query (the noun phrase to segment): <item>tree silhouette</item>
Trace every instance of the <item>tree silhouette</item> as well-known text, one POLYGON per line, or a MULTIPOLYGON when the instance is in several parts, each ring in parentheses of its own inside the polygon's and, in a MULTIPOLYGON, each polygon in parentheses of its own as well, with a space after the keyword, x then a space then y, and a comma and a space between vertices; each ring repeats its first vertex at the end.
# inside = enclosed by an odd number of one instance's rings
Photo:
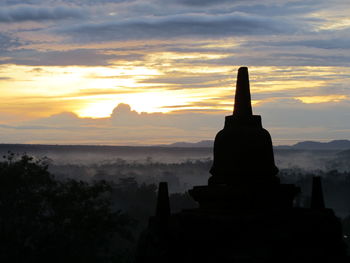
POLYGON ((128 227, 133 224, 133 220, 119 211, 112 211, 110 201, 111 186, 104 181, 89 183, 72 180, 59 181, 55 179, 53 175, 48 172, 48 167, 44 159, 37 160, 27 155, 19 156, 9 153, 0 164, 0 262, 113 262, 122 260, 122 249, 118 245, 133 239, 128 227))

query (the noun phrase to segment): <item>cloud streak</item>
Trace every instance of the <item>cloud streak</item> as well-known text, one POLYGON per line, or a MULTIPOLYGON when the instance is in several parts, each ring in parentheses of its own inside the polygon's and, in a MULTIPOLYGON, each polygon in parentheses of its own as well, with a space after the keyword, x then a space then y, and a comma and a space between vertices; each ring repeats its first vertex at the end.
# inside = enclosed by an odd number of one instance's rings
POLYGON ((298 28, 296 23, 290 23, 272 18, 255 16, 237 12, 226 15, 208 15, 204 14, 200 15, 174 15, 163 17, 143 17, 114 22, 82 24, 58 31, 60 33, 64 33, 79 41, 101 41, 124 40, 159 39, 183 37, 222 37, 250 35, 284 34, 290 32, 303 31, 302 23, 298 28))
POLYGON ((18 22, 35 21, 39 22, 49 20, 58 20, 74 18, 81 18, 85 16, 85 12, 79 8, 75 8, 63 6, 53 7, 39 7, 27 5, 22 6, 22 5, 0 10, 0 23, 11 23, 18 22))
POLYGON ((1 60, 0 64, 15 64, 19 65, 40 66, 68 66, 72 65, 79 66, 103 66, 110 65, 109 60, 113 59, 118 60, 118 59, 127 60, 129 59, 129 57, 103 54, 100 50, 86 49, 81 49, 62 51, 45 51, 43 52, 31 49, 22 49, 14 53, 12 52, 8 52, 8 58, 1 60), (12 55, 14 57, 9 57, 12 55))

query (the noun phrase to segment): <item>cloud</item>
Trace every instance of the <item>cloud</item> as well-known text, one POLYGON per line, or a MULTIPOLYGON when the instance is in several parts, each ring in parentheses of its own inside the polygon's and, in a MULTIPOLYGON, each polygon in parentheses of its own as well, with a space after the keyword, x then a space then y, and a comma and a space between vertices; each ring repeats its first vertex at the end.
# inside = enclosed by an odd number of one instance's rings
POLYGON ((27 5, 22 6, 18 6, 12 7, 5 9, 0 10, 0 22, 17 22, 34 21, 57 20, 67 19, 74 18, 80 18, 85 16, 86 14, 82 9, 78 8, 68 7, 64 6, 54 7, 39 7, 27 5))
POLYGON ((284 61, 288 61, 289 65, 308 66, 347 66, 350 59, 350 55, 344 54, 328 54, 305 52, 294 52, 290 53, 284 52, 276 52, 271 56, 281 59, 281 57, 284 61))
POLYGON ((8 5, 19 5, 23 4, 30 5, 39 5, 44 3, 51 4, 64 3, 68 3, 78 5, 85 5, 83 4, 89 5, 93 5, 111 3, 131 2, 136 1, 137 0, 2 0, 2 3, 8 5))
MULTIPOLYGON (((122 145, 145 145, 183 141, 196 141, 214 138, 215 134, 223 127, 225 114, 230 116, 231 112, 203 111, 193 112, 185 111, 176 111, 170 114, 158 113, 139 113, 132 110, 128 104, 119 104, 114 110, 110 117, 101 119, 81 118, 74 114, 67 112, 53 115, 49 117, 31 121, 8 125, 4 124, 0 126, 0 134, 3 142, 32 143, 56 143, 60 144, 71 143, 77 144, 82 143, 90 143, 122 145)), ((350 136, 350 125, 347 121, 350 117, 349 111, 350 101, 344 101, 336 103, 305 104, 298 100, 282 98, 265 104, 254 106, 254 114, 262 115, 264 127, 269 130, 276 141, 287 139, 293 140, 314 139, 325 139, 346 138, 350 136)))
POLYGON ((138 113, 135 111, 131 110, 130 106, 126 104, 119 104, 114 110, 109 120, 113 126, 153 126, 168 127, 185 130, 192 133, 197 130, 206 129, 210 129, 210 127, 217 127, 220 123, 220 117, 202 113, 202 114, 186 112, 182 113, 177 112, 169 114, 159 113, 144 113, 146 112, 138 113))
POLYGON ((63 1, 68 3, 72 3, 72 2, 77 5, 89 5, 96 6, 94 5, 112 4, 127 3, 131 3, 136 1, 138 0, 73 0, 75 1, 69 0, 63 0, 63 1))
POLYGON ((0 77, 0 81, 5 81, 3 80, 7 81, 5 80, 10 80, 13 78, 9 77, 0 77))
POLYGON ((213 137, 217 131, 223 125, 224 117, 213 114, 180 112, 175 114, 151 113, 139 113, 131 109, 129 105, 125 104, 119 104, 114 110, 112 114, 109 118, 96 119, 86 118, 80 118, 75 114, 67 112, 53 115, 49 117, 25 122, 19 122, 9 125, 4 124, 0 126, 0 135, 3 136, 1 142, 32 143, 72 143, 76 144, 83 143, 90 143, 123 145, 127 144, 144 145, 163 143, 168 143, 181 140, 191 141, 203 139, 209 139, 213 137))
POLYGON ((274 45, 263 47, 258 44, 254 45, 254 42, 248 46, 242 45, 239 50, 235 50, 234 54, 223 58, 213 59, 192 60, 187 61, 188 64, 197 65, 215 65, 222 66, 237 65, 260 66, 277 66, 281 67, 290 66, 347 66, 350 59, 350 56, 346 53, 334 52, 321 52, 317 50, 312 50, 295 47, 288 48, 288 45, 276 47, 274 45))
POLYGON ((72 65, 81 66, 93 66, 110 65, 109 61, 113 59, 117 60, 119 59, 125 61, 130 60, 134 57, 130 56, 122 55, 121 56, 104 54, 101 50, 89 49, 80 49, 61 51, 38 51, 34 49, 21 49, 14 52, 9 52, 6 59, 0 60, 0 64, 15 64, 19 65, 42 66, 68 66, 72 65))
MULTIPOLYGON (((28 42, 22 41, 19 38, 12 35, 8 33, 1 33, 0 31, 0 51, 3 51, 18 47, 22 46, 23 45, 28 44, 28 42)), ((3 54, 2 55, 3 57, 3 54)))
POLYGON ((309 32, 309 34, 305 35, 298 36, 294 39, 289 38, 285 39, 274 39, 273 41, 269 40, 264 40, 262 41, 256 40, 248 46, 255 46, 278 47, 294 47, 298 48, 303 47, 319 49, 332 50, 337 49, 341 50, 350 48, 348 43, 350 42, 350 30, 348 27, 344 29, 330 30, 318 30, 313 32, 309 32))
POLYGON ((288 127, 292 128, 325 127, 330 131, 338 129, 350 128, 350 124, 346 121, 350 118, 350 114, 348 110, 350 106, 350 101, 346 100, 341 102, 306 104, 296 99, 284 99, 275 100, 269 103, 262 104, 260 107, 256 107, 255 113, 263 115, 264 123, 269 126, 278 126, 286 128, 288 127))
POLYGON ((64 128, 75 126, 79 127, 83 123, 77 115, 73 113, 69 112, 62 112, 64 113, 55 114, 47 118, 44 118, 26 123, 23 125, 17 127, 22 127, 22 128, 35 126, 44 128, 45 127, 58 129, 56 128, 61 128, 66 129, 64 128))
POLYGON ((197 7, 219 5, 227 3, 238 2, 242 2, 239 0, 234 0, 236 1, 228 0, 167 0, 170 2, 191 6, 193 6, 197 7))
MULTIPOLYGON (((140 81, 140 83, 152 83, 173 84, 181 86, 183 86, 187 85, 192 86, 192 84, 201 84, 210 83, 209 88, 210 86, 214 87, 218 85, 218 83, 222 84, 224 82, 228 84, 228 83, 232 83, 232 79, 230 78, 231 76, 227 74, 186 74, 179 72, 170 72, 164 76, 158 76, 150 78, 140 81)), ((202 86, 205 87, 205 85, 202 86)))
POLYGON ((291 23, 285 19, 283 20, 266 17, 254 16, 236 12, 231 14, 223 15, 192 14, 164 16, 158 17, 145 17, 135 18, 112 22, 82 24, 66 29, 61 29, 57 32, 69 35, 77 41, 107 41, 118 40, 165 39, 181 37, 189 37, 193 38, 200 37, 223 37, 249 35, 279 34, 291 32, 302 31, 303 27, 301 22, 299 26, 297 22, 291 23))
POLYGON ((29 5, 34 4, 38 4, 42 3, 42 0, 2 0, 2 4, 5 5, 10 5, 8 6, 15 5, 19 5, 24 4, 29 5))
POLYGON ((336 49, 341 49, 346 50, 350 49, 350 33, 348 32, 346 33, 348 34, 341 37, 331 37, 328 39, 323 39, 303 40, 298 41, 280 42, 275 43, 272 45, 287 46, 300 46, 316 48, 329 50, 336 49))

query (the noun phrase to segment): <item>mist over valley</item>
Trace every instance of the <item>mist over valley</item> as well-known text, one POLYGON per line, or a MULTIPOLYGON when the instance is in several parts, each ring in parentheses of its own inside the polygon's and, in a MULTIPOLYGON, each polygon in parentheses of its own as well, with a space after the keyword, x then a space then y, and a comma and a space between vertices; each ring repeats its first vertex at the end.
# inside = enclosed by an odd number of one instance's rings
MULTIPOLYGON (((118 184, 122 181, 131 180, 140 185, 156 185, 160 182, 164 181, 168 182, 170 193, 184 193, 196 185, 205 185, 210 175, 209 171, 212 166, 212 147, 166 147, 162 146, 146 147, 118 146, 92 146, 70 145, 45 145, 1 144, 0 153, 5 156, 9 151, 18 154, 27 154, 36 158, 44 159, 48 166, 49 171, 60 180, 71 178, 84 181, 106 180, 118 184)), ((311 189, 311 177, 317 175, 323 177, 324 192, 327 206, 333 208, 339 216, 346 216, 350 211, 350 150, 338 149, 302 149, 290 146, 291 147, 275 147, 274 151, 276 164, 279 169, 279 176, 282 182, 297 184, 302 189, 298 201, 302 205, 308 205, 311 189)))

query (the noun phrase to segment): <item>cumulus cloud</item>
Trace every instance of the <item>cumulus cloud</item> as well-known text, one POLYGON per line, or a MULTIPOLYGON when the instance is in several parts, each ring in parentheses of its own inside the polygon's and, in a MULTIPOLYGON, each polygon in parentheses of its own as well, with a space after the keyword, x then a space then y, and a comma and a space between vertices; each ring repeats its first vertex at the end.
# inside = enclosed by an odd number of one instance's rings
POLYGON ((219 115, 199 113, 181 113, 173 114, 151 113, 138 113, 132 110, 128 104, 119 104, 114 110, 112 114, 109 118, 96 119, 86 118, 80 118, 76 115, 72 113, 60 113, 46 118, 9 125, 4 124, 0 126, 0 135, 3 136, 1 142, 34 143, 72 143, 77 144, 82 143, 115 144, 123 145, 127 144, 144 145, 163 143, 167 143, 184 140, 191 141, 203 139, 209 139, 214 136, 217 131, 223 125, 224 117, 219 115))
POLYGON ((44 118, 28 122, 18 126, 18 128, 29 128, 34 126, 44 128, 50 128, 50 127, 55 129, 59 128, 60 129, 66 129, 69 127, 74 127, 74 126, 78 127, 82 125, 84 119, 80 119, 76 114, 69 112, 62 112, 64 113, 55 114, 47 118, 44 118))
POLYGON ((114 126, 124 125, 125 126, 140 126, 167 127, 177 129, 181 129, 192 133, 198 129, 199 131, 202 129, 212 129, 209 127, 218 127, 223 118, 217 115, 201 113, 181 112, 176 112, 171 114, 157 113, 144 113, 146 112, 139 113, 135 111, 131 110, 130 106, 126 104, 119 104, 113 111, 112 115, 109 119, 110 123, 114 126))
MULTIPOLYGON (((119 104, 114 110, 110 117, 101 119, 81 118, 74 114, 66 112, 41 119, 9 125, 0 125, 0 134, 3 142, 36 143, 57 143, 61 144, 68 143, 90 143, 123 145, 127 144, 140 145, 145 145, 183 141, 195 141, 209 139, 213 139, 216 133, 223 127, 225 115, 231 115, 231 111, 224 114, 220 112, 193 112, 179 111, 171 114, 155 113, 139 113, 132 110, 128 104, 119 104)), ((350 105, 350 100, 337 103, 305 104, 298 100, 292 99, 281 99, 269 103, 254 107, 254 114, 262 115, 264 127, 268 129, 275 140, 291 139, 295 140, 302 139, 317 139, 322 138, 326 139, 345 138, 350 137, 350 126, 347 121, 350 117, 347 110, 350 105)))

